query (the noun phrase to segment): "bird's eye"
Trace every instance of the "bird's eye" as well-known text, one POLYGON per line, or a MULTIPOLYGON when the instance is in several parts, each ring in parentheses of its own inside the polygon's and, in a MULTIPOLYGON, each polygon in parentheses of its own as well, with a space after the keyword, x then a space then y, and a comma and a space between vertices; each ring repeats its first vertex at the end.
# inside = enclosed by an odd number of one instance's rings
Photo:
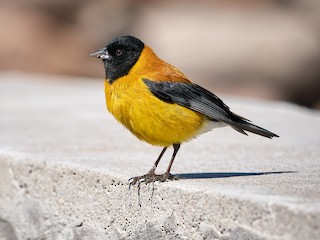
POLYGON ((123 54, 123 50, 119 49, 116 50, 116 55, 119 56, 123 54))

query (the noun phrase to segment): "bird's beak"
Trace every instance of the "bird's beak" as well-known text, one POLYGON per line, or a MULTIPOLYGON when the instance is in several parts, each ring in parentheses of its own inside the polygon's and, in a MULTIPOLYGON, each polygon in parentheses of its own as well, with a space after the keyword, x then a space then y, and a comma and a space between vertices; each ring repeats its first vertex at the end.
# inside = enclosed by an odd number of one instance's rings
POLYGON ((90 54, 90 56, 102 59, 103 60, 109 60, 110 58, 110 56, 107 50, 107 48, 102 48, 95 52, 90 54))

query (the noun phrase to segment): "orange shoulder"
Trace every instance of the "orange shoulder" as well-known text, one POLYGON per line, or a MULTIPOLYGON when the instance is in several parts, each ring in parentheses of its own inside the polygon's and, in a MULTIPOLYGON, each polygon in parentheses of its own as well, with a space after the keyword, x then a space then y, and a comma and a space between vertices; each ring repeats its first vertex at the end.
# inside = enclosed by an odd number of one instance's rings
POLYGON ((136 75, 140 78, 147 78, 154 81, 161 81, 178 82, 191 83, 187 76, 178 69, 172 65, 160 59, 153 51, 149 46, 145 46, 143 50, 137 63, 131 68, 130 74, 136 75))

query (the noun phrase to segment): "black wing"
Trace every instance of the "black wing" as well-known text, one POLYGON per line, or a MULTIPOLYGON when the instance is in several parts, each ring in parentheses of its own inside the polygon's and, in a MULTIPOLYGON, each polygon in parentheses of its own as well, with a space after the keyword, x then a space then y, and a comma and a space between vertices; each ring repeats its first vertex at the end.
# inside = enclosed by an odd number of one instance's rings
POLYGON ((224 104, 222 100, 212 93, 198 85, 192 83, 172 82, 155 82, 148 79, 143 79, 144 83, 148 86, 149 90, 157 97, 163 101, 170 103, 174 103, 190 109, 205 115, 210 119, 214 121, 218 121, 223 122, 228 124, 236 130, 244 134, 246 134, 244 130, 252 132, 270 138, 278 136, 272 133, 267 130, 250 123, 249 120, 231 112, 228 106, 224 104))
POLYGON ((226 121, 230 120, 231 111, 230 111, 228 106, 224 104, 222 100, 212 93, 198 85, 190 83, 174 82, 155 82, 147 79, 143 79, 145 83, 149 88, 152 93, 157 97, 163 101, 170 103, 175 103, 198 112, 203 114, 213 120, 220 121, 226 121))

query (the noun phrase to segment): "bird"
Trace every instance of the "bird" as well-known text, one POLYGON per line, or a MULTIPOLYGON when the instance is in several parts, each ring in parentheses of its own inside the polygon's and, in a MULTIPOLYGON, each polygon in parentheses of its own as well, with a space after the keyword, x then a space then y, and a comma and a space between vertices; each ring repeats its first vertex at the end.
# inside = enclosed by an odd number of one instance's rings
POLYGON ((172 65, 159 58, 153 50, 139 39, 133 36, 127 35, 114 38, 104 47, 89 55, 102 60, 105 71, 105 77, 104 86, 106 103, 108 111, 137 138, 150 144, 163 148, 157 159, 148 173, 140 176, 130 178, 130 185, 143 183, 163 182, 178 179, 176 175, 171 174, 171 168, 181 144, 215 128, 228 126, 245 135, 249 132, 268 138, 279 137, 278 135, 254 124, 249 120, 232 112, 228 106, 216 95, 188 79, 186 75, 172 65), (155 171, 162 157, 166 151, 172 145, 173 153, 166 171, 162 174, 156 174, 155 171))

